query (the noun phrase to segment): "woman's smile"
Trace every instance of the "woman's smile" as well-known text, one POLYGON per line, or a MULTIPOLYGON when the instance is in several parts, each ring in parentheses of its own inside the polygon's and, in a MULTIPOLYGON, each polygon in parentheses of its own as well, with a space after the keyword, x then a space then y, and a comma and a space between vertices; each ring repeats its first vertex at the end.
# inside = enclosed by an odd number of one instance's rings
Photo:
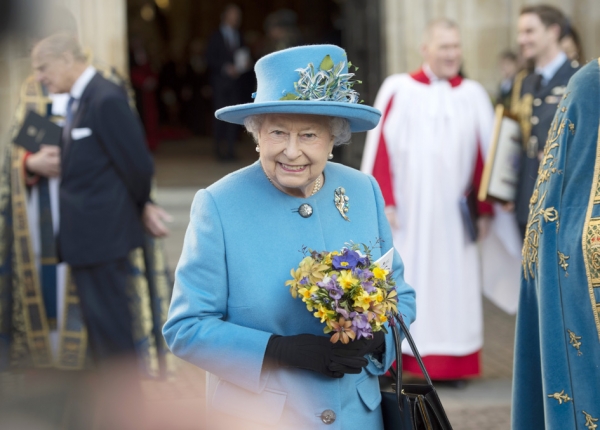
POLYGON ((290 172, 302 172, 307 169, 307 165, 290 165, 279 162, 279 166, 285 171, 290 172))

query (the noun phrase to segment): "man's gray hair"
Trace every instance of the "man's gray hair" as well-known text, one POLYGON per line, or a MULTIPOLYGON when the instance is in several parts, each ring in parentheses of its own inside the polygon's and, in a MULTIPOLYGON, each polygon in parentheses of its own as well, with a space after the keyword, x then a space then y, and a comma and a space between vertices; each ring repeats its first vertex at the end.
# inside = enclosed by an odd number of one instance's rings
POLYGON ((75 35, 65 32, 54 34, 40 41, 35 48, 37 55, 49 56, 53 58, 57 58, 64 54, 70 53, 76 61, 83 62, 88 61, 75 35))
POLYGON ((430 40, 433 32, 436 28, 453 29, 460 31, 458 24, 454 21, 448 18, 439 18, 430 21, 427 25, 423 35, 423 43, 428 43, 430 40))
MULTIPOLYGON (((345 118, 333 117, 325 117, 329 119, 329 124, 330 132, 333 137, 334 146, 337 146, 350 143, 351 133, 349 121, 345 118)), ((249 116, 244 119, 244 125, 247 131, 252 135, 255 142, 258 143, 258 134, 266 116, 270 114, 258 114, 249 116)))

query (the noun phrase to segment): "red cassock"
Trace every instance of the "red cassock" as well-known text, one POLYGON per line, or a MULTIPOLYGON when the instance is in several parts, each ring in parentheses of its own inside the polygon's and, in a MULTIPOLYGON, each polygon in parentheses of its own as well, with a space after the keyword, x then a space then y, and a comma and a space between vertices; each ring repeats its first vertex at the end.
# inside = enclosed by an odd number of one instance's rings
MULTIPOLYGON (((386 79, 378 94, 375 104, 383 113, 381 124, 368 134, 361 170, 374 176, 380 185, 387 206, 393 208, 398 228, 394 230, 394 243, 405 264, 405 278, 417 292, 417 321, 412 325, 411 330, 431 377, 435 379, 460 379, 478 376, 480 372, 480 355, 483 339, 480 266, 477 245, 469 239, 460 210, 460 200, 472 190, 477 191, 483 171, 483 157, 493 128, 493 109, 487 93, 478 83, 458 76, 449 80, 440 80, 426 67, 412 74, 393 75, 386 79)), ((409 372, 421 374, 417 362, 404 344, 403 369, 409 372)), ((493 215, 493 206, 478 202, 477 215, 493 215)))

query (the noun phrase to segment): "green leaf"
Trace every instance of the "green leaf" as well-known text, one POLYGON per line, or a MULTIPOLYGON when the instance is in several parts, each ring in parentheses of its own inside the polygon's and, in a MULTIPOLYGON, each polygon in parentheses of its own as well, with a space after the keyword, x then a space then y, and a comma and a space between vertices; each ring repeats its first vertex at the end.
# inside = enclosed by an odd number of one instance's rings
POLYGON ((358 69, 360 68, 355 66, 354 70, 356 71, 360 70, 358 69))
POLYGON ((296 95, 292 93, 287 93, 287 94, 279 99, 280 100, 297 100, 297 95, 296 95))
POLYGON ((334 63, 330 56, 331 55, 326 55, 319 66, 320 70, 327 71, 333 68, 334 67, 334 63))

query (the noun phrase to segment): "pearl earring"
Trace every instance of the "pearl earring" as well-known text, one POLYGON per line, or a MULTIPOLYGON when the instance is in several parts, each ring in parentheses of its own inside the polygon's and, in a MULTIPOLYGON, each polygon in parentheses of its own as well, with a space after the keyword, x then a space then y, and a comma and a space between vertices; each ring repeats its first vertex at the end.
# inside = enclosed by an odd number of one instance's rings
POLYGON ((331 152, 328 156, 329 161, 330 160, 334 158, 334 156, 331 152))
POLYGON ((257 143, 256 149, 255 147, 256 152, 260 152, 260 148, 258 144, 257 143))

